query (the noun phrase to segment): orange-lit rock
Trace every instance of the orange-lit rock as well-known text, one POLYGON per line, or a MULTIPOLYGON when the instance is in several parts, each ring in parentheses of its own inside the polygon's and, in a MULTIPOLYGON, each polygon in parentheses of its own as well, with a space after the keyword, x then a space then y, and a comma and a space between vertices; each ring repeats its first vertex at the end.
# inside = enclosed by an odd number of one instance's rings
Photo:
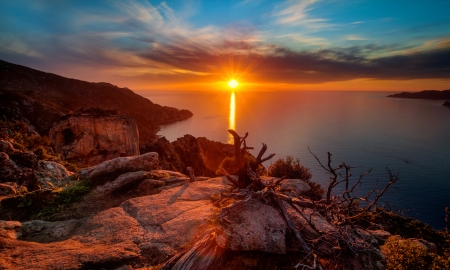
POLYGON ((91 166, 113 158, 119 157, 139 155, 139 136, 137 126, 134 119, 130 117, 118 115, 102 117, 88 116, 74 116, 62 121, 54 126, 50 131, 49 136, 55 150, 63 155, 68 160, 80 166, 91 166))

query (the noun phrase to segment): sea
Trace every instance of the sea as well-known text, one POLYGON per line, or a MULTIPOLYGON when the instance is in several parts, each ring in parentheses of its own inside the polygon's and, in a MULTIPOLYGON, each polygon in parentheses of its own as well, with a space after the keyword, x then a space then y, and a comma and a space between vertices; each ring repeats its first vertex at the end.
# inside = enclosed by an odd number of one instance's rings
MULTIPOLYGON (((186 134, 230 144, 231 138, 227 130, 234 129, 242 136, 248 131, 247 145, 256 148, 250 152, 257 156, 263 142, 268 145, 267 154, 276 153, 274 158, 264 163, 266 167, 271 165, 276 159, 291 156, 299 159, 301 164, 311 170, 312 180, 327 188, 330 178, 313 155, 326 165, 328 152, 332 153, 332 165, 336 167, 343 162, 353 167, 350 183, 355 183, 361 174, 372 168, 372 172, 363 178, 354 195, 362 198, 373 189, 375 194, 383 188, 389 180, 388 168, 393 174, 398 174, 399 179, 380 199, 378 205, 403 215, 418 219, 441 231, 445 229, 445 207, 450 207, 450 108, 442 106, 443 101, 389 98, 394 92, 278 91, 256 92, 234 91, 136 91, 141 95, 158 104, 192 111, 194 115, 190 119, 162 126, 158 134, 172 141, 186 134)), ((337 196, 343 192, 345 186, 337 186, 333 191, 337 196)))

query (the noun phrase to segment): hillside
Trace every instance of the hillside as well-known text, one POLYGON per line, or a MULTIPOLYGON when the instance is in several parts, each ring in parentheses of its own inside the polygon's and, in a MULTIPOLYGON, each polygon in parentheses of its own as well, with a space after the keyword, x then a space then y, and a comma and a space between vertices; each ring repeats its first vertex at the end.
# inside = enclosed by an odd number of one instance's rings
POLYGON ((419 99, 442 100, 450 100, 450 90, 445 90, 441 91, 437 90, 423 90, 425 91, 417 92, 406 92, 398 93, 391 95, 387 96, 390 97, 398 98, 419 99))
POLYGON ((41 135, 47 135, 49 130, 63 115, 71 113, 81 108, 94 107, 100 107, 106 109, 114 109, 135 119, 139 128, 140 142, 144 143, 154 137, 159 128, 158 124, 169 122, 183 120, 192 116, 191 111, 158 105, 126 88, 122 88, 106 83, 94 83, 68 78, 10 63, 0 60, 0 120, 19 120, 31 123, 41 135))

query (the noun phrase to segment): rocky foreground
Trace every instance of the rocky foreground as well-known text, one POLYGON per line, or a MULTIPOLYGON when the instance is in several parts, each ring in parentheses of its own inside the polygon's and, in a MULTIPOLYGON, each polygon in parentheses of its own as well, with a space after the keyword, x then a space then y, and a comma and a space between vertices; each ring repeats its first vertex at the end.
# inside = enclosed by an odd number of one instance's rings
MULTIPOLYGON (((225 177, 188 177, 178 172, 158 170, 158 153, 148 153, 140 156, 116 158, 82 170, 77 173, 80 177, 91 179, 95 186, 89 196, 107 199, 132 190, 150 191, 154 194, 127 199, 118 205, 83 218, 52 222, 39 220, 21 222, 15 221, 0 221, 0 269, 161 269, 225 269, 231 265, 242 267, 246 269, 261 269, 260 261, 275 254, 284 255, 301 250, 288 228, 286 221, 278 210, 258 199, 250 200, 236 207, 228 208, 226 218, 217 219, 225 206, 215 203, 218 197, 232 187, 225 177), (211 241, 208 250, 215 251, 208 255, 216 262, 213 268, 190 268, 185 265, 177 265, 177 260, 167 261, 196 245, 197 240, 205 237, 205 231, 211 241), (242 252, 256 252, 261 255, 255 260, 254 254, 242 256, 242 252)), ((379 228, 375 230, 356 230, 350 233, 355 241, 371 247, 371 252, 364 255, 348 259, 347 265, 352 265, 352 269, 384 269, 385 259, 380 247, 391 234, 379 228)), ((328 233, 332 233, 338 230, 318 213, 306 207, 299 208, 285 203, 287 213, 297 228, 301 228, 302 235, 308 240, 328 233)), ((311 189, 306 183, 298 179, 286 179, 281 182, 281 191, 299 195, 311 189)), ((336 252, 335 247, 321 243, 321 257, 333 256, 336 252)), ((417 240, 417 244, 430 250, 436 249, 435 245, 423 240, 417 240)), ((290 265, 288 259, 283 262, 290 269, 302 260, 302 256, 297 255, 290 265)), ((262 177, 269 184, 274 178, 262 177)))

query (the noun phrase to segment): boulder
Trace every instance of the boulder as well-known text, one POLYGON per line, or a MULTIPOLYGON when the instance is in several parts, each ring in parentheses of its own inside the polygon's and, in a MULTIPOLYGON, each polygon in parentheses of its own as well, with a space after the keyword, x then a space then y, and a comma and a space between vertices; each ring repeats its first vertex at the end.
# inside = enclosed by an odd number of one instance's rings
POLYGON ((280 188, 281 190, 289 193, 294 193, 291 195, 297 196, 302 194, 311 190, 310 186, 305 182, 303 180, 297 179, 286 179, 281 182, 281 186, 280 188))
POLYGON ((66 169, 62 164, 56 162, 40 160, 37 165, 37 169, 35 171, 35 175, 39 184, 43 188, 47 188, 60 187, 67 183, 67 178, 74 174, 66 169))
POLYGON ((150 171, 154 169, 158 166, 158 154, 154 152, 150 152, 139 156, 127 157, 123 157, 115 158, 111 160, 105 161, 97 165, 79 170, 77 173, 81 178, 88 178, 94 183, 103 183, 113 179, 119 176, 124 173, 139 171, 150 171))
POLYGON ((0 237, 16 239, 20 237, 22 235, 21 230, 21 223, 17 221, 6 221, 0 220, 0 237))
MULTIPOLYGON (((144 180, 152 177, 152 173, 145 171, 138 171, 136 172, 131 172, 125 173, 121 175, 114 180, 105 184, 102 186, 97 187, 96 192, 102 194, 106 194, 114 192, 124 192, 129 190, 125 187, 136 186, 144 180)), ((165 184, 165 182, 162 183, 165 184)))
POLYGON ((117 115, 101 117, 89 115, 84 116, 73 116, 56 124, 50 131, 49 136, 55 151, 62 154, 64 158, 80 166, 91 166, 113 158, 119 157, 139 155, 139 138, 137 126, 134 119, 130 117, 121 115, 117 115))
POLYGON ((412 240, 415 244, 424 248, 428 251, 432 253, 436 253, 437 252, 437 248, 436 244, 430 242, 423 239, 411 238, 408 240, 412 240))
POLYGON ((216 240, 218 245, 223 248, 238 251, 247 250, 252 250, 280 254, 286 254, 286 249, 285 236, 287 227, 284 219, 279 212, 272 207, 258 200, 254 200, 247 203, 239 205, 230 209, 227 215, 226 220, 222 219, 217 227, 216 232, 217 236, 216 240))

